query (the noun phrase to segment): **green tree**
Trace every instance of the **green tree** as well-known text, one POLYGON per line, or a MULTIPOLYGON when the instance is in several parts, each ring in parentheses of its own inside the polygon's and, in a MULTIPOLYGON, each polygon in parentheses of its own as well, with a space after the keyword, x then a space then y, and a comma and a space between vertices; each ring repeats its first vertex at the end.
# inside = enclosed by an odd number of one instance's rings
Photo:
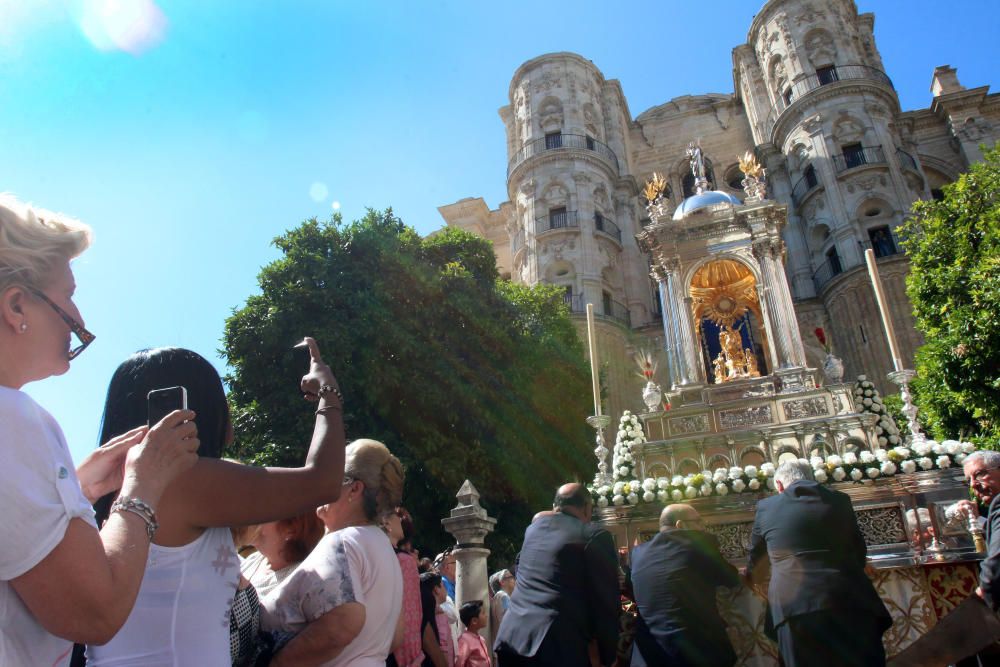
POLYGON ((945 187, 943 200, 917 202, 903 230, 905 248, 911 259, 911 270, 907 280, 907 292, 913 304, 917 325, 928 341, 917 351, 915 392, 922 410, 922 420, 936 437, 977 436, 994 441, 1000 434, 1000 198, 1000 146, 984 151, 984 161, 974 165, 954 183, 945 187))
POLYGON ((338 216, 328 223, 309 220, 273 241, 284 255, 260 271, 260 294, 251 296, 226 322, 225 351, 232 369, 228 382, 238 440, 230 454, 258 464, 292 464, 303 460, 313 422, 310 408, 295 390, 307 362, 290 347, 305 334, 315 336, 345 395, 347 438, 371 437, 382 441, 402 460, 407 472, 404 502, 418 522, 418 546, 427 554, 453 542, 439 523, 455 504, 454 495, 467 477, 482 493, 481 502, 499 522, 488 544, 501 561, 514 556, 532 513, 549 506, 557 484, 589 474, 591 433, 583 420, 589 405, 588 372, 583 351, 559 290, 548 285, 529 288, 498 280, 494 253, 487 240, 450 228, 424 240, 387 209, 345 226, 338 216))

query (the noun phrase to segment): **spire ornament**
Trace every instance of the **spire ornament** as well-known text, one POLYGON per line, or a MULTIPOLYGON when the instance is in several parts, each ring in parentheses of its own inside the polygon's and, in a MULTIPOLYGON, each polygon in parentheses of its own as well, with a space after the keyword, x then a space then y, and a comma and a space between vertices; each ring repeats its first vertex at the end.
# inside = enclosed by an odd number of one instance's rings
POLYGON ((740 170, 745 176, 741 183, 747 196, 748 200, 759 201, 766 199, 766 169, 761 166, 757 161, 756 156, 749 150, 743 156, 738 157, 740 170))
POLYGON ((656 172, 653 172, 651 179, 646 182, 642 192, 647 201, 646 210, 653 224, 655 224, 666 214, 665 205, 668 199, 666 195, 667 183, 665 178, 656 172))

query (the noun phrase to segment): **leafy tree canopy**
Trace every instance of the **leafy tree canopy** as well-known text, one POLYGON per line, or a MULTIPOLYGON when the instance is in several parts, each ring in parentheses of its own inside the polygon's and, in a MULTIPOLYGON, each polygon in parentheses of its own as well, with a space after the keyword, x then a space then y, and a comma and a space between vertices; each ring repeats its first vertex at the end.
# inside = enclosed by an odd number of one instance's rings
POLYGON ((499 522, 487 545, 506 563, 519 547, 526 524, 535 511, 550 507, 554 489, 565 480, 587 478, 592 434, 582 418, 589 412, 588 374, 584 354, 559 290, 550 286, 525 287, 497 279, 496 260, 489 241, 450 227, 425 240, 390 212, 369 211, 365 218, 345 226, 338 215, 330 223, 309 220, 273 241, 284 256, 263 268, 259 276, 260 294, 251 296, 227 321, 224 344, 232 372, 228 379, 237 439, 229 454, 260 465, 299 465, 304 458, 313 424, 312 410, 298 395, 297 384, 306 367, 306 358, 290 348, 306 334, 315 336, 344 393, 348 438, 371 437, 382 441, 402 460, 407 472, 404 502, 418 523, 417 547, 432 554, 454 541, 439 524, 455 504, 455 494, 467 477, 480 489, 482 503, 499 522))
POLYGON ((914 385, 924 422, 937 437, 978 436, 994 442, 1000 434, 1000 198, 1000 146, 986 151, 984 161, 974 165, 954 183, 945 187, 943 200, 917 202, 903 231, 905 248, 911 259, 911 270, 907 280, 907 292, 913 304, 918 328, 924 333, 927 342, 916 353, 917 380, 914 385))

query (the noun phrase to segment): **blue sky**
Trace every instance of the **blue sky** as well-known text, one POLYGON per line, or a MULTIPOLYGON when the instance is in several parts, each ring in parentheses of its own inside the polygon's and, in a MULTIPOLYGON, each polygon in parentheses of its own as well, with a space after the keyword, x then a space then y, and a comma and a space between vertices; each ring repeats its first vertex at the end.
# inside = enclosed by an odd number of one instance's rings
MULTIPOLYGON (((732 91, 731 48, 743 42, 759 2, 751 0, 628 2, 351 2, 329 1, 79 0, 0 0, 0 190, 86 221, 96 230, 96 244, 76 262, 78 305, 98 339, 65 376, 29 385, 26 389, 61 421, 77 461, 95 445, 106 385, 116 365, 137 348, 174 344, 197 350, 225 370, 218 354, 225 317, 255 291, 258 268, 277 256, 270 239, 309 216, 328 217, 337 201, 346 220, 361 217, 366 207, 391 207, 424 234, 443 224, 436 208, 467 196, 483 196, 492 208, 506 199, 504 130, 496 110, 505 104, 510 77, 522 61, 550 51, 575 51, 594 61, 607 77, 620 79, 633 116, 679 95, 732 91), (120 32, 114 11, 133 11, 152 8, 154 18, 145 40, 120 32)), ((990 0, 952 2, 858 0, 859 10, 876 12, 876 40, 905 110, 928 106, 932 68, 951 63, 965 86, 996 84, 1000 4, 990 0)))

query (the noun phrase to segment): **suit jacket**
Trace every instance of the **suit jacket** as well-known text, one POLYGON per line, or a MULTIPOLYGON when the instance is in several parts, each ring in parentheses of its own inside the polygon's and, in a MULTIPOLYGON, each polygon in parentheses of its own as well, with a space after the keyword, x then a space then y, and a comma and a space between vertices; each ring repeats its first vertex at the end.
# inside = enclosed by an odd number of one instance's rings
POLYGON ((698 530, 672 530, 659 533, 648 542, 636 547, 632 553, 631 580, 639 613, 631 665, 636 667, 671 664, 680 667, 725 667, 734 663, 736 658, 717 608, 715 592, 718 586, 734 587, 740 584, 736 569, 723 558, 714 535, 698 530))
POLYGON ((864 571, 867 549, 848 495, 811 481, 801 480, 790 485, 781 493, 762 499, 757 506, 747 571, 752 580, 762 581, 768 564, 771 570, 768 598, 772 627, 776 628, 791 617, 822 611, 875 614, 883 630, 891 626, 891 617, 864 571))
POLYGON ((984 533, 987 544, 987 555, 980 565, 980 586, 983 590, 985 601, 994 611, 998 611, 1000 607, 1000 495, 996 495, 990 503, 984 533))
POLYGON ((617 554, 611 534, 601 527, 585 523, 567 514, 557 513, 541 518, 527 528, 517 568, 517 583, 497 635, 496 649, 509 651, 524 657, 535 657, 541 662, 554 665, 588 665, 587 645, 592 638, 596 638, 602 664, 610 664, 615 660, 618 631, 619 596, 617 554))

